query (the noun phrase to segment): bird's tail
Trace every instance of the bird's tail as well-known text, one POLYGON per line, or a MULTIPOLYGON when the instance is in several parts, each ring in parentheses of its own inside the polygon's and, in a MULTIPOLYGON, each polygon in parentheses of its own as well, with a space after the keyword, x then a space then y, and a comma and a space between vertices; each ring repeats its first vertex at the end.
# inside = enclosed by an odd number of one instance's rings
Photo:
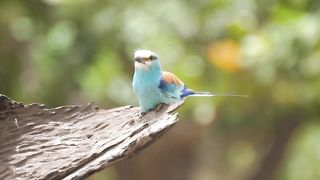
POLYGON ((194 92, 188 96, 225 96, 240 97, 250 97, 247 95, 242 95, 231 93, 218 93, 202 92, 194 92))

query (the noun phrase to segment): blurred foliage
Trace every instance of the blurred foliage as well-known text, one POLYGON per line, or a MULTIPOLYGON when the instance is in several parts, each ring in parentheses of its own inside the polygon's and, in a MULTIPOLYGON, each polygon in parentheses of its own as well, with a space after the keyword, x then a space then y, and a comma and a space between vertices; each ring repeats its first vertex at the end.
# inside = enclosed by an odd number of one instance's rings
MULTIPOLYGON (((133 53, 137 48, 154 50, 159 56, 164 69, 175 72, 190 88, 214 92, 235 92, 241 94, 248 94, 251 98, 190 98, 179 111, 181 122, 187 124, 186 130, 179 135, 187 140, 191 129, 200 130, 190 142, 198 144, 189 153, 195 156, 188 162, 194 164, 183 179, 247 179, 251 177, 263 177, 263 171, 269 171, 274 179, 294 180, 303 179, 320 179, 318 168, 320 164, 320 148, 317 142, 319 138, 320 94, 320 1, 314 0, 241 0, 159 1, 152 0, 148 1, 71 0, 2 0, 0 6, 0 92, 25 103, 38 102, 47 104, 51 107, 58 105, 84 103, 94 101, 101 107, 109 108, 129 104, 138 105, 131 88, 131 79, 133 72, 133 53), (276 161, 267 161, 275 152, 281 154, 276 161), (286 139, 283 147, 274 142, 286 139), (263 170, 265 164, 275 168, 263 170), (293 132, 285 133, 291 124, 293 132), (281 147, 284 151, 271 151, 281 147)), ((126 166, 113 167, 108 171, 94 176, 90 179, 123 179, 119 172, 130 172, 130 169, 138 164, 146 170, 130 178, 143 179, 143 174, 152 167, 142 163, 148 160, 135 159, 126 166)), ((175 153, 166 158, 168 164, 173 162, 175 153)), ((157 151, 170 145, 170 143, 151 150, 157 151)), ((167 179, 179 179, 167 172, 167 179)), ((172 136, 162 138, 167 143, 172 136)), ((151 165, 160 169, 164 166, 151 165)), ((171 131, 179 131, 179 126, 171 131)))

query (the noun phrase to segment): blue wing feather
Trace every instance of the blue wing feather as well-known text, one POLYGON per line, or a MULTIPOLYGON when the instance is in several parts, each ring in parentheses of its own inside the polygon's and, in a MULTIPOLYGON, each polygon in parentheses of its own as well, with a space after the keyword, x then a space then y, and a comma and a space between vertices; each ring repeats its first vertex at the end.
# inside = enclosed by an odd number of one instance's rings
POLYGON ((158 87, 162 90, 164 90, 166 88, 166 84, 167 84, 165 80, 161 79, 160 82, 159 86, 158 87))
POLYGON ((160 90, 163 97, 163 101, 170 103, 179 101, 181 99, 180 95, 182 94, 182 90, 184 89, 184 85, 183 82, 172 73, 168 72, 163 72, 158 86, 160 90))
POLYGON ((175 84, 166 82, 165 80, 161 79, 159 85, 160 86, 158 86, 161 91, 162 95, 166 98, 173 99, 178 99, 179 97, 179 95, 177 93, 178 88, 175 84))
POLYGON ((188 96, 194 94, 194 91, 190 89, 185 86, 184 87, 183 91, 182 89, 182 95, 181 93, 180 97, 182 100, 183 98, 188 96))
POLYGON ((186 87, 183 82, 179 79, 173 74, 168 72, 163 72, 163 75, 161 79, 160 78, 159 86, 158 86, 162 93, 165 98, 177 99, 180 100, 190 95, 194 95, 194 91, 186 87))

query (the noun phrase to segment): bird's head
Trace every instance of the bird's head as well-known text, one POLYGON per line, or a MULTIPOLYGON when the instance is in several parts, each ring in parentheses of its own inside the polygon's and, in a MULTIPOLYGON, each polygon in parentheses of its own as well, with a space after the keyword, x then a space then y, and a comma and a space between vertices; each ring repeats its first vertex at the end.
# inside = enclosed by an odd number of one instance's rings
POLYGON ((135 65, 136 68, 140 68, 149 69, 149 68, 154 66, 158 67, 158 66, 160 67, 158 56, 153 52, 148 50, 137 50, 134 55, 135 65))

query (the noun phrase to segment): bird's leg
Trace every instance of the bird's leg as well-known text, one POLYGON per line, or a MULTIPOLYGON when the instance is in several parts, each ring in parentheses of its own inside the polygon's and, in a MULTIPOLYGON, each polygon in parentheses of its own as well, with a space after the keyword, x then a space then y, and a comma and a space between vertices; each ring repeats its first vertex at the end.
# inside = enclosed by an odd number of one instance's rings
POLYGON ((159 112, 163 107, 165 104, 164 103, 161 103, 157 104, 157 105, 155 109, 155 112, 159 112))

